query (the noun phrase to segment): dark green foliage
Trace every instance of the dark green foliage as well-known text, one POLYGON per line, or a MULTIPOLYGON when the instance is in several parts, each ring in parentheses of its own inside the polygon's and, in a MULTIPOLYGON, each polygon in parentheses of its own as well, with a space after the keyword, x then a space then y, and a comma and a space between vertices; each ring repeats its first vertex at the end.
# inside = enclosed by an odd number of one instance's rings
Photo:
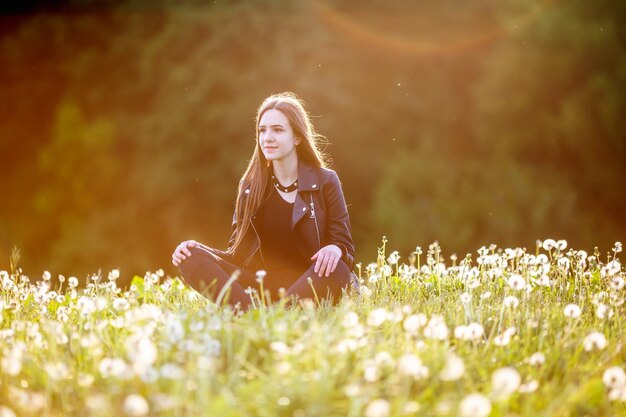
POLYGON ((291 89, 307 101, 317 130, 330 140, 328 150, 341 177, 350 211, 359 262, 371 258, 382 235, 390 237, 390 246, 404 253, 438 239, 446 252, 463 253, 488 243, 532 247, 536 238, 568 238, 577 247, 607 249, 626 232, 624 177, 626 170, 626 138, 623 133, 626 110, 626 5, 617 1, 547 1, 402 2, 261 1, 109 2, 87 1, 27 3, 30 13, 1 16, 0 69, 3 103, 0 109, 0 190, 0 268, 7 268, 12 245, 22 248, 21 266, 32 275, 49 268, 53 273, 83 274, 119 266, 126 277, 162 267, 176 273, 169 263, 171 250, 182 240, 193 238, 223 249, 228 236, 236 186, 254 146, 254 113, 264 96, 291 89))

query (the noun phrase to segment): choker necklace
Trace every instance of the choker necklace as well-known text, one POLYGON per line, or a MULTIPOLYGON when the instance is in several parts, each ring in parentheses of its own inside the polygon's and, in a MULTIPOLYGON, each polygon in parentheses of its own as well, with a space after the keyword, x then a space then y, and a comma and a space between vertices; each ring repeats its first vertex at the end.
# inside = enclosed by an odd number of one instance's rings
POLYGON ((281 185, 274 175, 272 173, 271 177, 275 187, 279 191, 287 193, 292 192, 298 189, 298 180, 296 179, 291 185, 287 186, 285 186, 281 185))

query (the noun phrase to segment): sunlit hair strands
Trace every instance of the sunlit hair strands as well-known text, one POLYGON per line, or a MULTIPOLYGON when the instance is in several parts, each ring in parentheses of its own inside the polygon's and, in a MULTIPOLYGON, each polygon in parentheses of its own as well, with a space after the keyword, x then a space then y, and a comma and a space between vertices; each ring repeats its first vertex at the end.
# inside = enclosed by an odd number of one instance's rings
POLYGON ((238 226, 234 241, 226 251, 233 254, 241 243, 249 228, 251 218, 263 201, 269 187, 269 169, 270 163, 265 157, 259 145, 259 122, 264 113, 271 108, 281 111, 287 118, 296 138, 301 140, 297 148, 298 160, 322 168, 327 167, 326 156, 319 147, 327 141, 323 135, 316 133, 308 113, 305 108, 305 103, 292 92, 282 92, 267 97, 259 107, 255 119, 256 143, 253 155, 239 183, 239 190, 235 209, 238 226), (247 188, 249 191, 244 198, 244 192, 247 188))

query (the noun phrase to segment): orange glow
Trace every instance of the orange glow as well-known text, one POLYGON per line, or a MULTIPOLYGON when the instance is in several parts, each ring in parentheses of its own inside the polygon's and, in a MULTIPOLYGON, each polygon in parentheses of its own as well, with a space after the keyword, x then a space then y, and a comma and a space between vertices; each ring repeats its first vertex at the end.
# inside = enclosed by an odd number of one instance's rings
POLYGON ((473 33, 456 33, 451 39, 445 40, 428 39, 424 37, 417 37, 413 38, 385 33, 377 29, 366 26, 356 18, 332 8, 322 0, 311 0, 313 8, 319 17, 332 29, 362 44, 395 54, 408 55, 426 55, 435 56, 452 55, 462 53, 488 45, 514 31, 519 30, 533 21, 536 16, 550 4, 554 4, 557 0, 546 0, 542 6, 517 18, 506 25, 494 23, 479 32, 473 33))

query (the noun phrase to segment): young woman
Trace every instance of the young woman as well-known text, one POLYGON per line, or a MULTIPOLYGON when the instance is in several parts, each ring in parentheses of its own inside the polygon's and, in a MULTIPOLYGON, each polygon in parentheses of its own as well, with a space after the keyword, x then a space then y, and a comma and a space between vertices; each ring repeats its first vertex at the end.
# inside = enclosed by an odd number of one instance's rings
POLYGON ((230 285, 228 303, 246 308, 252 303, 249 288, 269 290, 272 301, 281 295, 302 298, 329 298, 336 301, 344 288, 358 285, 352 270, 354 266, 354 250, 347 208, 340 183, 336 173, 326 167, 324 156, 318 147, 319 140, 324 137, 316 133, 302 101, 292 92, 271 95, 263 101, 256 114, 256 143, 253 155, 240 181, 228 250, 221 251, 192 240, 182 242, 173 252, 172 261, 188 284, 215 299, 235 271, 239 271, 239 278, 230 285))

